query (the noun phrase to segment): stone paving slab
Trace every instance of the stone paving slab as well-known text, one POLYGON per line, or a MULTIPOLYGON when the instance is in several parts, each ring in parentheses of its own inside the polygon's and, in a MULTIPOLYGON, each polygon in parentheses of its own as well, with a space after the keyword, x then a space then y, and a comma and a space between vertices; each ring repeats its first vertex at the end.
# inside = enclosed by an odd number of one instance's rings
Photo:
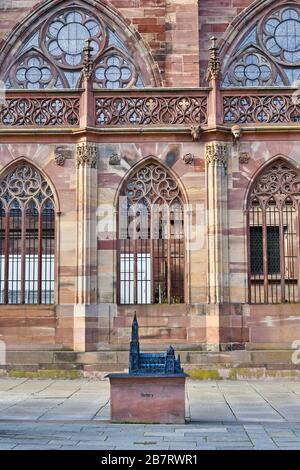
POLYGON ((55 429, 47 428, 47 423, 40 422, 25 423, 17 428, 15 424, 8 421, 1 424, 0 437, 0 449, 5 450, 14 449, 18 450, 53 449, 78 450, 87 449, 101 450, 150 449, 162 450, 217 449, 300 449, 300 438, 295 434, 293 426, 288 429, 291 434, 288 438, 272 438, 262 423, 258 434, 254 429, 253 434, 241 424, 227 427, 220 423, 220 428, 216 427, 213 433, 202 426, 187 424, 184 433, 174 425, 162 428, 158 425, 155 432, 153 424, 149 430, 147 425, 121 425, 112 433, 109 424, 106 430, 101 430, 92 422, 74 430, 70 430, 70 424, 67 428, 62 423, 56 423, 55 429), (189 426, 194 432, 189 433, 189 426), (3 429, 5 423, 5 432, 3 429))
POLYGON ((0 378, 0 450, 32 450, 39 449, 84 450, 119 450, 140 449, 144 450, 243 449, 300 449, 300 382, 271 382, 249 381, 238 382, 222 381, 189 381, 187 388, 187 406, 189 422, 185 425, 113 425, 109 423, 109 385, 108 381, 84 380, 36 380, 0 378))

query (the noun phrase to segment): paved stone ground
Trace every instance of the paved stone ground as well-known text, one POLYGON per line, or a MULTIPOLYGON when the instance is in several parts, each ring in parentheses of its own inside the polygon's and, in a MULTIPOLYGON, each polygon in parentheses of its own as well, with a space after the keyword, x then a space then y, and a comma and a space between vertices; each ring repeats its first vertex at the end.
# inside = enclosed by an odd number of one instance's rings
POLYGON ((251 381, 245 382, 215 381, 189 381, 187 389, 187 408, 186 412, 189 422, 186 426, 158 425, 109 425, 109 385, 107 381, 79 380, 33 380, 0 378, 0 450, 49 449, 82 450, 86 449, 121 450, 138 449, 149 450, 236 449, 300 449, 300 382, 273 382, 251 381))

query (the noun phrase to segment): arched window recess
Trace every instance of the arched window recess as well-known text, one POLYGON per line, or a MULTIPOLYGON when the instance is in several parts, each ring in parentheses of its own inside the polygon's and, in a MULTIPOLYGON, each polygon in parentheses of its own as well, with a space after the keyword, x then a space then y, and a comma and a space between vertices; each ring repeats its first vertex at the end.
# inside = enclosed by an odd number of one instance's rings
POLYGON ((300 283, 299 268, 299 214, 300 192, 300 174, 292 165, 283 159, 279 158, 266 167, 256 178, 252 185, 248 200, 247 212, 248 228, 249 280, 249 299, 251 303, 288 303, 299 302, 300 283))
POLYGON ((51 187, 40 172, 33 166, 25 162, 21 162, 8 170, 0 180, 0 304, 54 304, 55 260, 55 208, 54 197, 51 187))
POLYGON ((185 291, 185 268, 184 199, 180 188, 177 182, 165 168, 158 163, 150 161, 150 162, 138 168, 123 184, 118 203, 118 300, 119 304, 165 304, 184 303, 185 291))

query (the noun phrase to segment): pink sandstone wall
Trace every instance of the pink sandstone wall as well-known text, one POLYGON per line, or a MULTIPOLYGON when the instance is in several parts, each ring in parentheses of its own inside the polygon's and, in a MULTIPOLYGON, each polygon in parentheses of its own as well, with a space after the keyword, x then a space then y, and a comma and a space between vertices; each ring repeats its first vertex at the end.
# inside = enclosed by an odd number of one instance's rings
MULTIPOLYGON (((259 133, 242 137, 241 151, 248 152, 250 159, 249 164, 241 165, 233 151, 230 157, 228 172, 229 204, 229 227, 230 305, 223 306, 220 319, 211 315, 207 300, 207 242, 205 238, 189 255, 189 305, 157 306, 127 308, 115 306, 116 282, 114 241, 115 233, 111 232, 107 240, 98 240, 98 302, 98 345, 110 342, 114 345, 128 343, 133 311, 138 310, 142 339, 147 342, 161 344, 165 342, 197 344, 213 343, 219 330, 221 343, 250 343, 250 348, 289 348, 300 330, 298 305, 254 306, 247 305, 247 272, 245 218, 244 206, 247 188, 253 176, 263 163, 280 153, 284 154, 300 167, 300 143, 296 134, 289 139, 273 134, 259 136, 259 133)), ((23 156, 36 163, 51 179, 57 191, 60 205, 58 250, 60 254, 57 293, 57 306, 53 308, 25 308, 19 309, 0 307, 0 327, 10 347, 23 348, 73 348, 73 312, 75 293, 76 259, 76 173, 74 160, 67 160, 66 165, 58 168, 54 162, 54 143, 49 146, 33 143, 29 144, 0 144, 0 170, 15 159, 23 156)), ((111 1, 142 35, 160 66, 167 86, 195 86, 199 85, 198 70, 198 26, 196 18, 197 0, 115 0, 111 1)), ((204 142, 181 142, 179 136, 174 136, 174 140, 159 142, 158 137, 138 138, 132 143, 110 141, 99 145, 99 203, 109 204, 114 200, 119 183, 126 173, 126 169, 151 153, 171 167, 185 186, 190 203, 198 204, 205 215, 206 188, 204 154, 204 142), (126 165, 119 169, 108 166, 108 158, 114 152, 126 158, 126 165), (195 154, 195 165, 184 165, 181 157, 186 153, 195 154)), ((200 63, 201 77, 206 69, 208 41, 213 34, 221 38, 231 21, 252 2, 240 0, 199 1, 200 63)), ((0 0, 0 37, 4 38, 16 23, 22 19, 37 2, 31 1, 0 0)), ((75 159, 75 144, 70 145, 75 159)))
MULTIPOLYGON (((114 247, 115 234, 114 229, 98 242, 98 300, 96 325, 99 344, 127 345, 130 338, 130 329, 134 310, 138 313, 142 340, 146 343, 159 345, 166 343, 198 345, 213 344, 218 331, 221 344, 248 343, 250 348, 290 348, 300 326, 297 305, 247 305, 247 271, 245 217, 244 207, 247 189, 254 175, 261 166, 279 153, 288 157, 300 168, 300 141, 261 139, 254 142, 249 136, 242 144, 242 150, 249 153, 250 159, 249 164, 240 164, 234 153, 230 154, 228 171, 229 189, 229 227, 230 305, 223 305, 219 318, 211 315, 211 308, 207 303, 207 244, 205 235, 188 254, 188 272, 189 298, 186 305, 118 307, 115 303, 116 293, 116 253, 114 247)), ((75 293, 76 261, 76 172, 74 159, 67 160, 64 167, 57 167, 54 161, 54 145, 22 144, 7 145, 1 144, 0 149, 0 169, 22 156, 36 164, 51 180, 56 189, 60 205, 60 213, 58 219, 59 234, 57 247, 60 259, 56 297, 58 303, 57 307, 0 307, 0 328, 10 348, 36 349, 73 348, 73 313, 75 293)), ((98 204, 113 205, 119 185, 128 168, 150 154, 154 155, 176 173, 184 186, 195 217, 196 204, 201 211, 205 211, 205 180, 204 143, 177 142, 154 143, 141 141, 136 144, 117 143, 98 144, 99 163, 98 180, 98 204), (108 165, 109 156, 117 151, 122 157, 122 165, 118 168, 108 165), (194 165, 186 165, 181 161, 184 153, 192 153, 196 156, 194 165)), ((70 146, 75 158, 75 144, 70 146)))

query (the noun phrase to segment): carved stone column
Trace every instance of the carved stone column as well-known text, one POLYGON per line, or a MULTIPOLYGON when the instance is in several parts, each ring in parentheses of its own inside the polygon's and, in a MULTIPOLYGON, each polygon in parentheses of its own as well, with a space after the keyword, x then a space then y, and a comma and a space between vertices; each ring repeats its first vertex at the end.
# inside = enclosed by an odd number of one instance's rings
POLYGON ((229 302, 229 274, 228 251, 228 219, 227 194, 228 190, 227 171, 228 151, 227 144, 220 142, 213 142, 206 144, 205 151, 207 183, 207 221, 208 253, 208 299, 207 334, 207 343, 217 350, 220 342, 220 305, 229 302))
POLYGON ((93 350, 96 347, 98 330, 97 311, 97 198, 97 148, 95 143, 83 143, 78 145, 77 150, 76 162, 77 168, 77 271, 76 294, 76 301, 74 315, 74 349, 81 351, 93 350))

